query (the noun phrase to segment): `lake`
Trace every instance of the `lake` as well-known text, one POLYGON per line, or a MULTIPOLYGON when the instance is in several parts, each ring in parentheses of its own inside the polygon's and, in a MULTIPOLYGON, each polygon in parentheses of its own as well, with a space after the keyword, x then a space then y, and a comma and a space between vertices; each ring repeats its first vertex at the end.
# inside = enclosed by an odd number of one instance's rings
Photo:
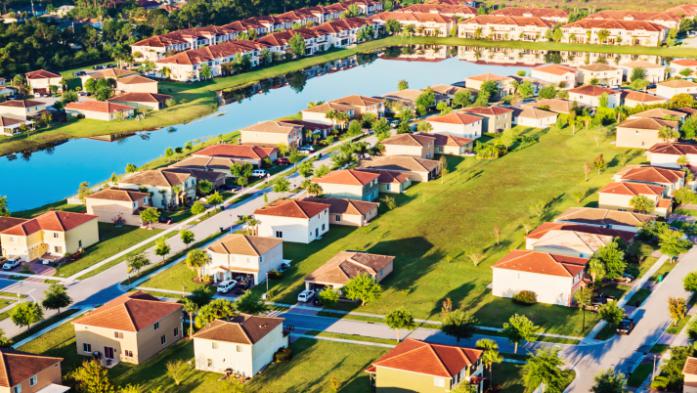
POLYGON ((60 200, 75 193, 80 183, 84 181, 94 184, 107 180, 113 173, 123 173, 127 163, 141 165, 163 154, 167 148, 182 146, 189 141, 203 140, 233 131, 257 122, 294 114, 306 107, 309 102, 323 101, 354 94, 373 96, 396 90, 399 80, 407 80, 411 88, 423 88, 432 84, 462 82, 466 76, 487 73, 506 75, 513 74, 518 70, 547 62, 563 63, 572 65, 601 61, 611 64, 637 59, 660 63, 665 61, 654 56, 639 56, 523 50, 462 47, 429 46, 425 47, 392 48, 376 54, 356 56, 264 82, 235 94, 225 94, 231 102, 221 106, 215 113, 187 124, 176 125, 174 133, 166 129, 138 133, 130 137, 111 142, 88 139, 74 139, 53 147, 31 153, 13 155, 0 158, 0 171, 3 179, 0 194, 8 197, 9 206, 12 211, 27 209, 60 200))

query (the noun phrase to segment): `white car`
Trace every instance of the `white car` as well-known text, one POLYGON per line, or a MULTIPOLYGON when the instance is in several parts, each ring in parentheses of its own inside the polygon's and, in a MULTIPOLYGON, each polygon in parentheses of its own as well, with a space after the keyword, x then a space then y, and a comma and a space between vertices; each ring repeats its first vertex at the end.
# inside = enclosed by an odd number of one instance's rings
POLYGON ((217 287, 217 292, 220 293, 227 293, 229 292, 236 286, 237 282, 236 280, 227 280, 219 283, 217 287))
POLYGON ((13 269, 17 267, 21 264, 22 260, 18 258, 16 259, 10 259, 5 262, 2 266, 2 269, 8 271, 13 269))
POLYGON ((315 291, 310 289, 305 289, 307 290, 304 290, 299 294, 297 298, 298 302, 309 302, 314 296, 315 295, 315 291))
POLYGON ((255 177, 264 177, 268 175, 268 173, 266 170, 262 169, 256 169, 252 171, 252 176, 255 177))

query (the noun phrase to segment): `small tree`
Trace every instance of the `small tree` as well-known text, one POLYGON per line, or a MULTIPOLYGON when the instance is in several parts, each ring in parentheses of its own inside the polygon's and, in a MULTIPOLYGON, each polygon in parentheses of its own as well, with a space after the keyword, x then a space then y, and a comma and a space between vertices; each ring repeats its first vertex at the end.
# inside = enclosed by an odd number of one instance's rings
POLYGON ((55 310, 59 313, 61 312, 61 308, 64 308, 68 306, 72 303, 72 299, 67 293, 65 286, 59 283, 52 283, 49 287, 44 294, 44 299, 42 302, 43 307, 51 310, 55 310))
POLYGON ((131 384, 127 384, 119 389, 119 393, 145 393, 146 391, 145 387, 143 385, 131 384))
POLYGON ((160 215, 160 211, 153 207, 148 207, 140 212, 140 218, 143 224, 144 225, 148 226, 154 223, 158 222, 160 215))
POLYGON ((387 314, 386 319, 386 323, 389 328, 395 330, 396 334, 396 339, 399 343, 400 339, 400 329, 412 329, 415 325, 414 318, 411 312, 404 307, 400 307, 387 314))
POLYGON ((369 274, 359 274, 347 282, 343 288, 343 291, 346 298, 355 301, 360 301, 361 305, 365 305, 378 299, 382 293, 382 288, 369 274))
POLYGON ((198 329, 208 325, 211 322, 217 319, 225 319, 237 315, 236 309, 234 303, 225 299, 215 299, 206 305, 200 308, 195 319, 195 324, 198 329))
POLYGON ((180 386, 184 379, 186 374, 189 370, 189 366, 187 362, 183 360, 174 360, 166 363, 166 368, 167 374, 172 380, 176 386, 180 386))
POLYGON ((673 320, 674 325, 677 325, 680 321, 686 317, 687 313, 687 306, 685 298, 671 297, 668 301, 668 306, 670 315, 673 320))
POLYGON ((693 292, 693 293, 697 292, 697 272, 690 272, 692 273, 687 274, 684 279, 683 282, 685 291, 693 292))
POLYGON ((327 286, 318 293, 318 297, 322 305, 327 306, 333 305, 339 301, 340 297, 339 291, 335 290, 331 287, 327 286))
POLYGON ((164 263, 167 255, 169 254, 171 250, 170 246, 166 243, 165 237, 161 237, 156 241, 155 250, 154 250, 156 255, 162 258, 162 263, 164 263))
POLYGON ((77 194, 78 197, 81 202, 84 203, 86 198, 91 192, 91 190, 88 182, 85 181, 80 183, 77 194))
POLYGON ((129 163, 128 163, 125 168, 125 172, 131 174, 129 173, 134 173, 137 171, 137 167, 135 164, 129 163))
POLYGON ((268 311, 268 307, 260 296, 251 291, 247 291, 235 301, 235 306, 238 311, 249 314, 259 314, 268 311))
POLYGON ((0 196, 0 217, 7 216, 9 216, 10 212, 8 207, 7 198, 6 196, 0 196))
POLYGON ((138 253, 129 257, 127 260, 127 271, 129 275, 129 281, 132 274, 137 275, 141 269, 150 264, 150 260, 142 253, 138 253))
POLYGON ((14 324, 20 327, 27 327, 27 329, 33 324, 43 320, 43 310, 39 304, 35 302, 23 302, 13 308, 10 313, 10 317, 14 324))
POLYGON ((614 327, 618 326, 624 317, 625 313, 623 309, 618 305, 616 301, 608 301, 607 303, 600 306, 598 312, 601 318, 607 322, 610 326, 614 327))
POLYGON ((655 205, 653 201, 644 195, 635 195, 630 199, 629 203, 632 209, 637 212, 644 213, 651 213, 655 210, 655 205))
POLYGON ((625 386, 627 381, 624 374, 617 372, 613 369, 608 369, 595 376, 595 383, 592 389, 592 393, 625 393, 625 386))
POLYGON ((514 343, 514 353, 517 353, 519 343, 525 341, 534 341, 537 337, 537 335, 541 329, 540 327, 536 325, 524 315, 520 314, 515 314, 510 317, 508 321, 503 324, 503 333, 508 339, 514 343))
POLYGON ((588 306, 591 304, 593 291, 588 287, 580 287, 574 294, 574 299, 577 305, 582 311, 582 330, 585 330, 586 308, 588 306))
POLYGON ((202 202, 201 201, 197 201, 193 203, 190 209, 191 213, 194 215, 198 215, 204 212, 206 209, 202 202))
POLYGON ((475 327, 478 321, 475 317, 460 309, 447 313, 442 323, 441 328, 443 332, 456 338, 458 342, 463 338, 469 337, 474 333, 475 327))
POLYGON ((398 83, 398 90, 405 90, 409 88, 409 85, 408 81, 404 80, 399 80, 398 83))
POLYGON ((501 363, 503 361, 503 357, 500 353, 498 344, 494 340, 490 339, 481 339, 476 342, 475 346, 479 349, 483 351, 481 357, 481 361, 484 367, 489 373, 489 382, 490 386, 494 386, 493 381, 493 365, 501 363))
POLYGON ((275 181, 274 182, 272 188, 274 192, 280 193, 284 192, 288 192, 290 189, 290 184, 289 180, 284 177, 280 177, 275 181))
POLYGON ((223 203, 223 199, 222 195, 218 192, 216 191, 207 197, 206 200, 209 205, 216 206, 220 205, 223 203))
POLYGON ((559 357, 559 349, 540 349, 532 356, 527 360, 521 371, 523 384, 525 388, 526 392, 531 392, 538 388, 543 383, 545 387, 545 392, 563 392, 570 379, 562 368, 564 364, 563 360, 559 357))
POLYGON ((599 260, 604 267, 607 278, 616 279, 622 277, 626 269, 626 265, 625 256, 618 241, 614 239, 612 242, 598 249, 592 259, 599 260))
POLYGON ((680 232, 666 228, 659 233, 658 235, 660 251, 663 253, 672 257, 676 257, 688 251, 692 247, 692 243, 683 237, 685 236, 680 232))
POLYGON ((71 377, 76 383, 76 387, 79 392, 100 393, 115 393, 115 388, 109 378, 107 369, 101 366, 98 360, 94 359, 82 362, 82 365, 71 373, 71 377))
POLYGON ((183 301, 183 310, 188 314, 189 326, 189 339, 191 339, 193 335, 194 318, 194 314, 198 312, 200 306, 196 302, 186 297, 183 301))
POLYGON ((206 251, 199 249, 195 249, 188 252, 185 261, 186 266, 190 269, 196 271, 197 279, 200 283, 202 280, 202 268, 210 263, 211 259, 209 255, 206 251))
POLYGON ((591 276, 591 279, 594 285, 600 282, 606 277, 607 273, 604 265, 602 261, 593 257, 589 262, 589 272, 591 276))
POLYGON ((181 241, 188 247, 189 245, 195 241, 195 236, 193 232, 189 230, 183 229, 179 233, 181 241))

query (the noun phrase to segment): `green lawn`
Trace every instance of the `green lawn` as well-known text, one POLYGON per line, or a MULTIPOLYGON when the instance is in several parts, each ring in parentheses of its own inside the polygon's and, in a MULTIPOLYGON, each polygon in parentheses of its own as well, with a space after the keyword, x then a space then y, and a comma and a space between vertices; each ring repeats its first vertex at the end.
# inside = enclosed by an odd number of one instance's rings
POLYGON ((637 366, 631 373, 628 378, 627 384, 632 387, 639 387, 650 375, 653 369, 653 364, 649 362, 650 363, 642 363, 637 366))
POLYGON ((525 390, 522 384, 522 377, 521 375, 522 365, 507 363, 502 363, 493 365, 493 383, 498 386, 498 391, 508 393, 523 393, 525 390))
POLYGON ((57 271, 57 275, 63 277, 68 277, 82 270, 138 243, 154 235, 161 231, 156 229, 150 230, 132 226, 118 226, 107 223, 99 223, 100 242, 86 249, 84 255, 79 259, 73 262, 58 267, 57 271))

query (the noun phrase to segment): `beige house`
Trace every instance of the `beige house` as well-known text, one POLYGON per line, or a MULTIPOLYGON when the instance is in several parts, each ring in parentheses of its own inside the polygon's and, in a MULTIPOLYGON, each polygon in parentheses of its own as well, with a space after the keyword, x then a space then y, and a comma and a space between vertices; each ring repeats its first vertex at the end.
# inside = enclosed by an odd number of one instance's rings
POLYGON ((141 93, 158 94, 158 81, 139 75, 130 75, 116 79, 116 91, 123 93, 141 93))
POLYGON ((476 75, 467 77, 464 82, 466 87, 477 91, 481 90, 482 85, 487 82, 494 82, 497 84, 499 91, 499 98, 514 93, 514 86, 515 78, 488 73, 486 74, 476 75))
POLYGON ((8 136, 12 136, 21 133, 25 127, 28 129, 33 125, 33 121, 24 120, 0 115, 0 135, 8 136))
POLYGON ((697 94, 697 83, 684 79, 673 79, 671 80, 666 80, 658 83, 656 87, 656 95, 669 99, 676 95, 681 94, 688 94, 692 95, 697 94))
POLYGON ((558 114, 557 113, 533 107, 529 107, 522 110, 516 117, 516 125, 521 126, 539 128, 546 128, 556 123, 558 114))
POLYGON ((157 111, 166 107, 167 105, 167 101, 172 98, 172 96, 154 93, 129 92, 110 98, 108 101, 132 107, 142 111, 157 111))
POLYGON ((665 104, 668 100, 666 98, 642 92, 630 90, 624 90, 622 96, 623 94, 623 103, 625 107, 632 108, 639 106, 649 106, 665 104))
POLYGON ((511 298, 522 291, 533 291, 537 296, 537 302, 565 306, 572 306, 574 293, 583 285, 584 272, 588 259, 528 250, 512 250, 493 266, 492 291, 493 296, 511 298))
POLYGON ((604 87, 592 85, 585 85, 569 90, 569 101, 574 103, 578 106, 599 107, 603 97, 607 97, 607 108, 614 108, 620 105, 621 99, 621 92, 604 87))
POLYGON ((45 255, 61 257, 75 253, 99 242, 99 233, 97 217, 93 215, 63 211, 50 211, 7 228, 0 232, 0 243, 2 247, 2 255, 9 257, 19 257, 27 261, 32 261, 45 255))
POLYGON ((435 154, 446 155, 463 156, 472 152, 473 146, 473 140, 471 139, 445 134, 430 133, 429 135, 435 138, 435 154))
MULTIPOLYGON (((6 216, 0 216, 0 234, 4 231, 5 230, 27 221, 29 219, 6 216)), ((1 240, 2 242, 2 236, 0 235, 0 252, 0 256, 8 256, 3 254, 4 250, 3 251, 1 240)))
POLYGON ((227 373, 231 371, 233 374, 248 378, 254 377, 273 361, 275 353, 289 345, 288 335, 284 332, 283 319, 274 317, 240 314, 228 320, 216 320, 197 332, 193 337, 194 349, 194 361, 196 370, 219 373, 227 373))
POLYGON ((395 347, 370 365, 366 370, 369 375, 375 392, 380 393, 407 392, 432 393, 449 393, 457 386, 463 384, 470 384, 477 393, 483 392, 483 380, 484 370, 481 361, 482 350, 456 346, 430 343, 410 338, 406 338, 395 347))
POLYGON ((626 81, 631 82, 632 72, 636 69, 643 70, 645 75, 644 79, 651 83, 656 83, 664 80, 666 75, 666 67, 660 64, 653 62, 641 60, 632 60, 634 61, 624 62, 619 65, 622 70, 626 81))
POLYGON ((85 74, 80 76, 81 84, 84 90, 87 81, 91 79, 98 80, 107 79, 116 80, 120 78, 137 74, 137 72, 135 71, 119 68, 107 68, 105 69, 90 71, 85 72, 85 74))
MULTIPOLYGON (((575 232, 580 234, 593 235, 597 235, 603 237, 610 237, 610 239, 618 238, 622 240, 627 244, 632 242, 636 233, 595 226, 582 224, 562 222, 545 222, 540 225, 531 231, 526 236, 526 249, 530 250, 534 249, 537 242, 551 232, 575 232)), ((558 254, 569 255, 564 252, 559 250, 558 254)), ((555 252, 547 250, 550 252, 555 253, 555 252)))
POLYGON ((394 256, 375 254, 363 252, 341 251, 305 278, 305 289, 319 289, 325 287, 330 287, 334 289, 340 289, 350 280, 362 274, 368 275, 376 281, 380 282, 394 270, 394 256))
POLYGON ((372 201, 377 199, 379 195, 378 174, 370 172, 354 169, 345 169, 343 170, 335 170, 319 178, 312 179, 313 182, 319 185, 322 189, 322 194, 328 196, 338 198, 345 198, 372 201))
POLYGON ((294 200, 290 199, 277 201, 255 211, 254 216, 260 223, 257 230, 258 235, 264 237, 274 237, 286 241, 307 244, 320 238, 329 231, 329 204, 302 200, 294 200))
POLYGON ((379 174, 378 181, 380 193, 399 194, 404 192, 411 186, 412 182, 409 176, 401 172, 388 170, 384 170, 373 168, 361 168, 361 170, 367 171, 379 174))
POLYGON ((0 392, 5 393, 61 393, 68 392, 70 387, 62 385, 62 377, 61 364, 63 358, 40 355, 16 350, 9 348, 0 348, 0 392))
POLYGON ((582 85, 599 84, 609 86, 619 86, 623 80, 623 69, 602 63, 594 63, 592 64, 582 65, 577 68, 577 83, 582 85))
POLYGON ((240 132, 242 144, 255 144, 279 146, 280 145, 296 148, 302 144, 302 126, 281 121, 266 121, 243 128, 240 132))
POLYGON ((574 110, 575 104, 569 101, 562 99, 558 99, 555 98, 551 99, 542 99, 526 104, 521 105, 521 108, 536 108, 552 112, 559 114, 568 114, 574 110))
POLYGON ((549 29, 553 28, 554 23, 537 17, 514 16, 498 15, 479 15, 473 18, 463 20, 458 25, 458 36, 462 38, 473 39, 481 39, 511 41, 540 41, 544 40, 546 34, 549 29))
POLYGON ((631 212, 600 208, 582 207, 569 208, 556 218, 556 222, 575 223, 611 229, 636 233, 644 224, 654 221, 656 217, 652 215, 631 212))
POLYGON ((248 276, 251 285, 256 285, 265 281, 269 272, 278 271, 283 261, 283 241, 277 238, 253 236, 238 234, 231 234, 207 247, 207 251, 211 259, 210 263, 201 268, 202 275, 211 276, 214 282, 229 280, 237 276, 248 276))
POLYGON ((400 173, 405 175, 413 182, 426 182, 437 178, 440 174, 442 167, 440 162, 436 160, 425 159, 411 156, 383 156, 363 161, 362 160, 360 169, 379 170, 385 170, 400 173))
POLYGON ((482 132, 494 133, 503 131, 511 128, 513 120, 513 109, 508 108, 496 105, 485 107, 475 107, 467 108, 466 112, 475 116, 481 117, 483 119, 482 126, 482 132))
POLYGON ((664 42, 668 31, 666 27, 649 22, 643 21, 607 20, 600 20, 585 18, 561 27, 563 36, 561 42, 574 43, 616 45, 641 46, 650 46, 654 47, 659 46, 664 42))
POLYGON ((354 119, 358 117, 358 113, 356 109, 349 105, 333 102, 328 102, 317 105, 315 105, 301 111, 302 120, 316 123, 330 125, 334 127, 345 127, 348 121, 336 118, 336 114, 344 114, 348 120, 354 119))
POLYGON ((613 180, 617 182, 631 182, 657 185, 663 187, 665 191, 665 196, 672 196, 675 191, 685 186, 685 180, 686 176, 685 171, 674 169, 650 166, 630 166, 625 168, 613 176, 613 180))
POLYGON ((135 115, 135 108, 131 106, 122 104, 116 102, 110 101, 85 100, 83 101, 77 101, 66 104, 65 109, 66 113, 76 116, 80 115, 88 119, 107 121, 128 119, 135 115))
POLYGON ((62 91, 62 79, 61 75, 45 70, 42 69, 25 73, 25 77, 31 94, 40 95, 50 95, 52 88, 57 92, 62 91))
POLYGON ((697 167, 697 145, 685 143, 660 143, 652 146, 647 152, 647 156, 652 166, 656 166, 672 168, 681 168, 682 165, 680 161, 684 160, 687 165, 697 167))
POLYGON ((431 126, 433 133, 446 134, 463 138, 474 139, 481 137, 484 122, 485 118, 481 116, 470 114, 460 111, 455 111, 444 115, 437 115, 426 118, 426 120, 431 126))
POLYGON ((183 316, 181 304, 164 301, 141 291, 136 291, 124 294, 81 316, 72 321, 75 331, 75 338, 78 354, 91 358, 98 352, 104 364, 109 365, 120 362, 136 364, 140 364, 179 341, 183 336, 183 316))
POLYGON ((0 115, 9 117, 15 119, 27 120, 36 118, 40 116, 42 112, 46 110, 46 104, 40 101, 24 99, 22 100, 11 100, 0 102, 0 115))
POLYGON ((668 120, 679 122, 682 122, 688 116, 688 112, 685 107, 680 110, 675 110, 658 107, 641 111, 633 114, 629 116, 629 119, 640 118, 650 118, 668 120))
MULTIPOLYGON (((217 170, 229 174, 229 167, 235 163, 249 163, 257 167, 261 167, 267 161, 271 163, 275 162, 278 157, 278 148, 271 146, 247 145, 221 144, 217 144, 202 149, 192 154, 191 157, 184 160, 182 162, 189 161, 193 164, 207 170, 217 170)), ((188 166, 186 165, 175 165, 178 166, 188 166)))
POLYGON ((162 169, 148 170, 135 173, 119 180, 118 188, 143 191, 150 194, 150 205, 160 209, 172 209, 186 204, 194 199, 196 195, 196 178, 190 174, 177 172, 166 169, 162 169))
POLYGON ((681 58, 683 59, 675 59, 670 63, 669 67, 672 75, 680 75, 681 72, 686 69, 690 70, 691 74, 697 73, 697 59, 681 58))
POLYGON ((683 367, 682 372, 684 376, 683 389, 683 393, 697 393, 697 358, 693 357, 688 357, 683 367))
MULTIPOLYGON (((417 99, 426 91, 417 89, 404 89, 385 94, 383 97, 385 100, 386 107, 393 113, 398 113, 403 109, 417 110, 417 99)), ((439 102, 443 101, 447 102, 450 98, 434 91, 435 99, 434 108, 439 102)), ((426 109, 432 109, 431 107, 426 109)))
POLYGON ((526 237, 526 249, 558 255, 563 255, 582 258, 590 258, 598 250, 613 241, 613 236, 600 234, 569 230, 550 230, 538 238, 534 238, 526 237))
POLYGON ((655 214, 665 217, 672 211, 672 200, 668 198, 664 198, 665 191, 663 187, 644 183, 624 182, 614 182, 608 184, 599 190, 599 200, 598 204, 599 208, 615 209, 620 210, 634 210, 632 203, 633 198, 638 197, 644 197, 649 199, 654 205, 654 210, 655 214))
POLYGON ((441 15, 437 13, 423 12, 401 12, 400 10, 392 12, 384 12, 373 16, 371 19, 385 25, 388 20, 396 20, 402 27, 402 29, 413 29, 414 35, 424 36, 447 37, 456 25, 456 19, 452 17, 441 15))
POLYGON ((657 119, 648 117, 644 118, 629 118, 618 125, 616 129, 616 147, 625 147, 647 149, 658 143, 668 142, 660 138, 659 131, 665 127, 672 128, 677 130, 677 121, 657 119))
POLYGON ((352 95, 329 101, 331 102, 352 107, 358 115, 372 114, 378 117, 383 117, 385 110, 384 99, 375 97, 369 97, 357 95, 352 95))
POLYGON ((305 199, 314 202, 325 203, 330 205, 329 213, 330 213, 329 221, 330 225, 354 226, 358 227, 367 225, 373 219, 378 216, 379 203, 361 200, 352 199, 330 198, 307 198, 305 199))
POLYGON ((387 138, 382 141, 385 150, 383 154, 387 156, 400 155, 405 155, 431 159, 435 156, 435 138, 426 134, 412 134, 406 133, 404 134, 397 134, 387 138))
POLYGON ((575 88, 577 71, 575 68, 569 66, 558 64, 545 64, 531 69, 530 74, 531 78, 545 83, 554 85, 561 88, 575 88))
POLYGON ((113 188, 106 188, 91 194, 85 198, 85 204, 87 213, 98 217, 99 222, 112 223, 123 223, 127 225, 138 226, 142 223, 138 214, 143 209, 149 206, 149 202, 150 194, 148 193, 132 190, 113 188))
POLYGON ((555 23, 568 23, 568 11, 558 8, 547 8, 525 7, 503 7, 492 12, 491 15, 496 15, 516 17, 529 17, 527 18, 535 17, 555 23))

